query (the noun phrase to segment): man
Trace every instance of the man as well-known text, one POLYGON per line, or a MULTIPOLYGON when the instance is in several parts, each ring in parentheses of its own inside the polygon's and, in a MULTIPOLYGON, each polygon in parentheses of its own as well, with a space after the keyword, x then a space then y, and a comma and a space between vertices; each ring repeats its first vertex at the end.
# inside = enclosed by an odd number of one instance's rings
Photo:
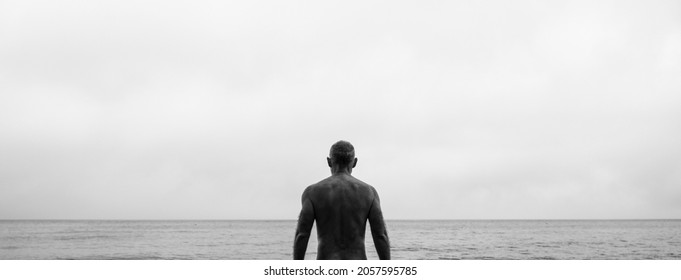
POLYGON ((365 242, 366 222, 369 221, 372 235, 378 255, 380 259, 390 259, 390 250, 388 234, 384 222, 378 194, 373 187, 351 176, 352 169, 357 165, 354 148, 349 142, 339 141, 332 146, 327 162, 331 170, 331 176, 306 188, 302 195, 302 209, 299 216, 294 243, 294 259, 304 259, 305 254, 313 223, 317 221, 317 232, 318 240, 317 259, 321 260, 330 259, 367 259, 365 249, 365 242))

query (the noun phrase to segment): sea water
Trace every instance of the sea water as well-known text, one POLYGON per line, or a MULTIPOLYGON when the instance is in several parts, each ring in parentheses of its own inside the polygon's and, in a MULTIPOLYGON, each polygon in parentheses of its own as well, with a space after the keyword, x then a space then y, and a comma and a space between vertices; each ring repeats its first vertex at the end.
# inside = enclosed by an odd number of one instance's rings
MULTIPOLYGON (((393 259, 652 259, 681 259, 681 220, 388 220, 387 224, 391 243, 391 251, 393 259)), ((168 221, 58 220, 0 220, 0 259, 183 259, 291 259, 296 221, 290 220, 262 221, 224 220, 213 221, 199 220, 168 221)), ((306 259, 315 259, 317 242, 314 229, 308 246, 306 259)), ((368 259, 378 259, 369 231, 367 232, 366 244, 368 259)))

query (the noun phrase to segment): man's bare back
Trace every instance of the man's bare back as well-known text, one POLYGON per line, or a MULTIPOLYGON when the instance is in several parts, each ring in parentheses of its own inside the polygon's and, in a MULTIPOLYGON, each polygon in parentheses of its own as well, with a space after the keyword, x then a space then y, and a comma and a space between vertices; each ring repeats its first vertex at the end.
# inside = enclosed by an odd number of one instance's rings
POLYGON ((313 223, 317 221, 317 230, 318 242, 317 259, 367 259, 365 249, 365 242, 366 222, 369 221, 376 249, 380 259, 390 259, 390 253, 389 242, 380 205, 380 200, 376 191, 373 187, 355 178, 350 174, 357 161, 354 157, 354 149, 348 142, 340 141, 332 147, 331 158, 327 159, 333 175, 306 188, 302 196, 302 209, 299 217, 294 244, 294 259, 303 259, 313 223), (352 162, 334 159, 334 149, 338 145, 345 145, 346 150, 352 148, 352 162))

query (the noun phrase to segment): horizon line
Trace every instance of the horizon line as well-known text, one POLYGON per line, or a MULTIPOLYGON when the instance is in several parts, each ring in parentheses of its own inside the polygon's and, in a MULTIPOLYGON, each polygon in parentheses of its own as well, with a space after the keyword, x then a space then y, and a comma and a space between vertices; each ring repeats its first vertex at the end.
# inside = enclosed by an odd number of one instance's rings
MULTIPOLYGON (((616 220, 625 221, 664 220, 681 220, 681 218, 450 218, 415 218, 409 219, 400 218, 396 219, 384 219, 387 221, 612 221, 616 220)), ((6 219, 2 218, 0 221, 295 221, 298 219, 261 219, 257 218, 209 219, 131 219, 109 218, 96 219, 90 218, 46 218, 12 219, 6 219)))

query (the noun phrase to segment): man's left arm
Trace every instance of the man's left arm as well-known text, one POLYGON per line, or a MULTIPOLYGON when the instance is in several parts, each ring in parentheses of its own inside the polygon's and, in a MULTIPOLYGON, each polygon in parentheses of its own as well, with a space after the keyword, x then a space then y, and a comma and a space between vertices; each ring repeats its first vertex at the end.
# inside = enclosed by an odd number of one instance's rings
POLYGON ((298 220, 294 242, 293 255, 294 260, 303 260, 305 256, 306 250, 310 236, 311 231, 314 221, 314 208, 309 196, 310 188, 308 187, 303 193, 301 200, 302 200, 302 208, 298 220))

